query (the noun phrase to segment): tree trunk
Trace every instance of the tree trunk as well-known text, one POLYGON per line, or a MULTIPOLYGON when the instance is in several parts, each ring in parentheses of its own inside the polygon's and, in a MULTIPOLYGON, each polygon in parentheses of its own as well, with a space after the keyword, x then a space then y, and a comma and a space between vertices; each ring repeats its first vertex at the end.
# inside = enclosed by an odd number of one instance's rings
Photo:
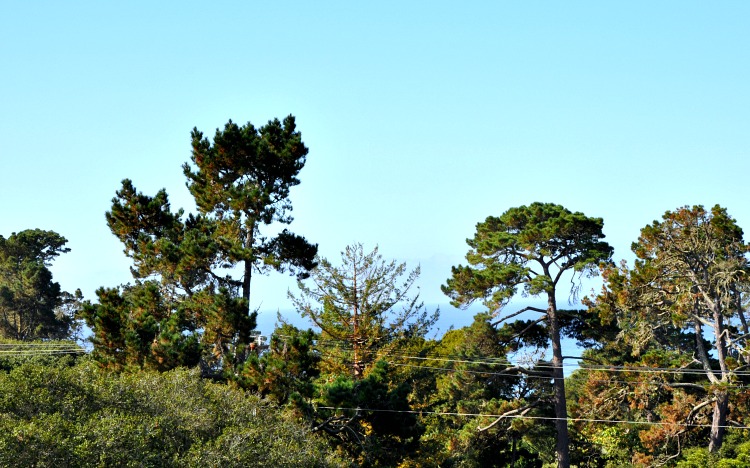
POLYGON ((553 366, 555 422, 557 432, 556 455, 557 463, 559 468, 570 468, 569 439, 567 423, 567 413, 563 367, 563 361, 559 326, 557 314, 556 303, 553 292, 548 293, 548 309, 547 314, 549 322, 549 327, 552 351, 553 356, 552 361, 553 366))
POLYGON ((355 264, 353 279, 353 341, 352 339, 353 347, 353 376, 356 381, 362 378, 363 369, 361 368, 360 355, 359 316, 359 308, 358 310, 359 303, 356 266, 355 264))
POLYGON ((709 446, 708 450, 712 453, 717 452, 721 447, 726 429, 726 423, 728 410, 729 398, 728 392, 724 390, 719 390, 714 393, 716 400, 714 404, 709 446))
MULTIPOLYGON (((714 392, 715 401, 713 410, 709 448, 709 452, 715 452, 719 450, 723 442, 727 417, 729 400, 729 396, 726 390, 719 389, 714 392)), ((724 335, 723 317, 718 308, 719 307, 715 307, 713 313, 714 323, 715 345, 723 382, 728 382, 729 378, 729 374, 728 367, 726 363, 727 348, 724 335)))
POLYGON ((242 296, 248 303, 248 309, 250 306, 250 290, 252 271, 252 264, 250 260, 245 260, 244 270, 244 274, 242 288, 242 296))
MULTIPOLYGON (((248 302, 248 314, 251 309, 250 300, 250 292, 252 272, 252 268, 253 264, 252 260, 244 260, 244 273, 242 287, 242 297, 248 302)), ((245 240, 245 249, 252 249, 254 241, 254 224, 251 224, 248 228, 245 240)))
POLYGON ((750 334, 750 329, 748 328, 748 324, 745 316, 741 298, 741 293, 737 291, 736 285, 732 285, 731 288, 734 301, 735 312, 738 316, 740 320, 742 330, 744 335, 750 334))

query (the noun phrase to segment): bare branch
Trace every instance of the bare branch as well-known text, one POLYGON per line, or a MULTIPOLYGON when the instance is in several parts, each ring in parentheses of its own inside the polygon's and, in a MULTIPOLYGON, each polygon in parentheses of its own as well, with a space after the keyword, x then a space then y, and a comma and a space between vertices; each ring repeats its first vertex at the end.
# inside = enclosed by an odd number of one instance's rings
POLYGON ((698 390, 705 392, 709 392, 708 391, 704 386, 698 384, 692 383, 681 382, 677 382, 675 383, 671 383, 667 384, 668 386, 678 388, 690 388, 698 390))
POLYGON ((551 378, 552 374, 548 371, 536 371, 520 366, 513 366, 503 370, 498 373, 500 375, 508 374, 516 372, 531 376, 536 376, 547 377, 551 378))
POLYGON ((537 403, 533 403, 523 407, 508 411, 499 416, 494 422, 485 427, 478 426, 478 431, 481 432, 489 429, 505 418, 513 416, 520 417, 524 416, 532 409, 537 405, 537 403))
POLYGON ((327 419, 316 426, 311 429, 314 432, 322 429, 330 434, 337 434, 348 428, 350 424, 360 416, 360 410, 358 407, 355 412, 351 417, 347 418, 344 416, 333 416, 327 419), (332 427, 331 423, 336 423, 337 427, 332 427))
POLYGON ((494 327, 505 321, 509 319, 517 316, 525 312, 530 311, 546 314, 547 310, 536 307, 531 306, 527 306, 511 314, 505 316, 491 323, 494 327))
POLYGON ((700 403, 694 407, 693 408, 685 419, 688 424, 690 424, 690 422, 698 411, 703 408, 709 405, 714 403, 716 400, 715 398, 711 398, 707 400, 700 403))

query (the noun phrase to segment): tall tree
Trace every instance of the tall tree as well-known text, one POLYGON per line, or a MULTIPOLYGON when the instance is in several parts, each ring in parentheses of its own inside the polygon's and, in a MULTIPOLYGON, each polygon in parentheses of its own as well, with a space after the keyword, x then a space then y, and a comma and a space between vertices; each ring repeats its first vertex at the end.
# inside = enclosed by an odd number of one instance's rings
POLYGON ((242 287, 242 295, 249 303, 251 279, 254 270, 262 272, 271 266, 279 270, 290 269, 301 279, 307 277, 307 271, 315 266, 314 258, 318 247, 285 229, 274 237, 264 237, 260 227, 276 222, 288 225, 293 220, 289 213, 292 209, 289 197, 290 188, 299 184, 298 174, 305 164, 308 151, 296 129, 295 118, 290 115, 281 122, 276 118, 257 130, 251 123, 241 127, 229 120, 223 131, 217 130, 212 143, 194 128, 192 134, 193 153, 191 159, 195 167, 187 163, 183 165, 183 171, 188 180, 187 184, 201 213, 217 223, 216 239, 220 246, 225 259, 230 265, 239 264, 243 266, 243 280, 233 280, 234 284, 242 287))
POLYGON ((602 313, 617 318, 631 343, 638 349, 641 343, 653 339, 656 331, 669 326, 693 336, 693 345, 682 350, 693 355, 703 370, 711 386, 708 401, 698 402, 702 406, 712 402, 713 412, 709 444, 709 452, 716 452, 722 445, 729 408, 729 385, 735 379, 734 370, 736 359, 729 357, 732 351, 738 356, 746 356, 746 321, 744 316, 742 292, 748 288, 748 262, 746 256, 748 245, 744 243, 742 230, 723 208, 717 205, 708 211, 702 206, 685 207, 665 213, 661 221, 656 221, 642 229, 638 241, 631 246, 638 259, 632 271, 625 266, 607 271, 605 286, 597 301, 602 313))
POLYGON ((123 243, 125 254, 133 260, 132 275, 137 279, 156 279, 172 295, 183 294, 191 295, 196 291, 209 286, 225 286, 227 282, 213 271, 221 265, 222 259, 220 249, 213 237, 217 227, 204 217, 190 215, 183 221, 184 213, 182 209, 172 212, 167 192, 163 189, 152 197, 139 192, 129 179, 125 179, 112 201, 112 208, 105 215, 110 230, 123 243))
MULTIPOLYGON (((112 209, 105 215, 111 231, 120 239, 133 263, 131 270, 137 284, 119 290, 99 289, 99 306, 86 307, 85 318, 95 333, 103 333, 98 339, 101 347, 110 342, 109 351, 101 351, 110 358, 124 351, 116 346, 121 333, 130 330, 143 337, 151 336, 165 348, 172 350, 174 359, 159 359, 157 369, 164 363, 179 365, 179 357, 192 359, 193 353, 184 351, 185 338, 192 335, 201 341, 205 364, 214 372, 243 363, 256 321, 256 312, 249 312, 250 281, 253 270, 264 272, 269 268, 295 273, 302 279, 313 266, 317 247, 285 229, 275 237, 267 238, 260 234, 260 227, 275 222, 291 223, 289 190, 299 183, 297 176, 304 164, 307 151, 295 126, 294 118, 290 115, 282 123, 275 119, 257 131, 251 124, 241 127, 229 121, 212 143, 194 128, 192 135, 194 167, 187 163, 182 167, 200 213, 186 215, 182 209, 173 212, 164 188, 151 197, 139 192, 130 180, 125 179, 112 201, 112 209), (131 298, 158 293, 160 309, 148 308, 149 321, 135 320, 132 313, 120 309, 127 306, 131 298), (115 317, 134 323, 104 325, 115 317), (233 276, 239 264, 243 277, 233 276)), ((142 353, 155 353, 153 346, 142 343, 129 349, 142 353)), ((145 363, 151 362, 143 356, 134 362, 145 363)))
MULTIPOLYGON (((432 459, 438 459, 437 466, 532 466, 553 460, 554 430, 522 416, 544 416, 550 408, 538 403, 538 394, 548 389, 548 381, 529 377, 508 367, 509 354, 519 350, 515 334, 527 327, 514 328, 507 324, 499 329, 493 326, 491 315, 484 313, 475 315, 473 324, 464 328, 450 330, 418 361, 410 360, 410 365, 419 363, 432 374, 431 385, 424 385, 415 397, 419 409, 425 410, 424 419, 426 427, 422 445, 433 449, 422 451, 432 459), (454 416, 468 413, 486 413, 505 416, 479 419, 454 416)), ((535 341, 543 337, 525 335, 535 341)), ((534 347, 538 343, 523 343, 534 347)))
MULTIPOLYGON (((556 295, 557 287, 564 274, 571 271, 579 273, 593 273, 600 262, 609 260, 613 250, 603 239, 602 218, 590 218, 579 212, 572 212, 558 204, 538 203, 510 209, 499 217, 490 216, 484 222, 478 223, 475 237, 467 240, 470 250, 467 255, 468 266, 460 265, 452 268, 452 276, 442 288, 456 307, 465 307, 480 298, 493 314, 498 314, 522 288, 524 294, 533 296, 546 295, 547 309, 529 306, 499 319, 497 324, 529 310, 543 315, 537 322, 545 324, 552 351, 552 377, 554 381, 554 401, 557 435, 556 456, 559 467, 570 467, 569 442, 561 341, 561 317, 557 308, 556 295)), ((575 286, 571 293, 576 294, 575 286)))
POLYGON ((377 351, 393 345, 401 337, 423 336, 436 321, 439 311, 429 314, 420 301, 418 294, 412 294, 411 290, 420 273, 419 267, 407 273, 405 264, 384 261, 376 246, 370 253, 365 253, 362 244, 356 244, 345 248, 341 255, 341 266, 336 266, 324 257, 312 272, 313 288, 299 282, 300 297, 290 296, 303 317, 309 318, 321 331, 321 340, 342 344, 351 351, 347 366, 355 380, 362 378, 367 367, 375 361, 377 351))
POLYGON ((49 266, 57 256, 70 250, 64 246, 68 241, 56 232, 33 229, 11 234, 7 239, 0 235, 0 336, 20 340, 67 338, 74 320, 70 312, 64 313, 66 303, 80 299, 80 290, 74 295, 61 291, 59 283, 53 281, 49 266))
POLYGON ((403 351, 413 344, 421 341, 437 319, 439 312, 428 313, 415 290, 420 268, 408 271, 405 264, 384 260, 376 247, 367 253, 360 243, 345 248, 341 255, 341 264, 335 265, 324 257, 311 273, 311 287, 299 282, 300 296, 289 294, 300 314, 311 320, 320 333, 316 348, 321 354, 321 376, 317 381, 318 408, 300 405, 313 421, 315 429, 329 434, 363 466, 396 466, 415 450, 423 430, 415 415, 410 413, 410 394, 415 380, 388 365, 388 356, 403 351))
MULTIPOLYGON (((578 437, 578 451, 593 459, 607 462, 607 466, 666 466, 679 455, 680 449, 704 441, 707 432, 702 426, 710 424, 710 407, 695 404, 706 398, 705 386, 698 369, 691 365, 692 355, 685 352, 684 344, 695 340, 693 336, 681 333, 672 327, 660 327, 655 333, 659 337, 639 344, 640 350, 635 353, 628 339, 603 340, 601 347, 585 350, 582 366, 566 379, 566 390, 573 403, 569 407, 572 417, 578 420, 574 425, 578 437), (606 420, 630 422, 614 425, 606 420)), ((621 337, 630 331, 621 329, 621 337)))

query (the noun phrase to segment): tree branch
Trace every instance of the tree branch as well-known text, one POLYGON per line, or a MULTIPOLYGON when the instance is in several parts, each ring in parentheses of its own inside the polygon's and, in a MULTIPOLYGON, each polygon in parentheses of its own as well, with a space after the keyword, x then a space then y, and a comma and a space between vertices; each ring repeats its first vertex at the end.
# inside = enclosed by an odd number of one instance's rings
POLYGON ((485 431, 489 429, 505 418, 518 415, 517 417, 521 417, 524 416, 532 409, 538 404, 536 402, 523 407, 508 411, 499 416, 496 420, 484 428, 479 425, 477 428, 479 432, 485 431))
POLYGON ((531 311, 546 314, 547 310, 532 306, 528 306, 523 308, 518 311, 505 316, 491 323, 494 327, 505 321, 509 319, 517 316, 527 311, 531 311))
POLYGON ((688 424, 690 424, 690 422, 697 412, 701 409, 715 402, 716 398, 712 398, 700 403, 694 407, 693 408, 685 419, 688 424))
POLYGON ((520 337, 524 334, 530 329, 534 326, 541 322, 542 322, 547 319, 547 317, 543 317, 533 322, 521 331, 517 333, 511 337, 511 340, 516 339, 518 339, 518 343, 517 343, 520 347, 520 337))
POLYGON ((532 376, 553 378, 551 372, 547 371, 536 371, 520 366, 513 366, 503 370, 498 373, 500 375, 508 374, 514 372, 518 372, 527 375, 532 376))
POLYGON ((347 418, 343 416, 333 416, 327 419, 311 429, 315 432, 322 429, 330 434, 338 434, 348 427, 349 425, 359 417, 360 413, 360 409, 358 407, 355 412, 351 417, 347 418), (333 428, 330 424, 336 422, 339 427, 333 428), (342 423, 342 421, 346 421, 342 423))
POLYGON ((678 388, 690 388, 698 390, 705 392, 709 392, 708 391, 704 386, 698 384, 692 383, 682 382, 679 382, 675 383, 671 383, 667 384, 668 386, 678 388))

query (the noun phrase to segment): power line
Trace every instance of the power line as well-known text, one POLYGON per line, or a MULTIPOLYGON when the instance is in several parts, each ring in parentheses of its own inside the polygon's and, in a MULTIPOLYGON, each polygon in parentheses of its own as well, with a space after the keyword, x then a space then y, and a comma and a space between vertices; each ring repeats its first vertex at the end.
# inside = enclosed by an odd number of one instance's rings
POLYGON ((83 354, 87 351, 80 349, 71 349, 69 350, 34 350, 17 352, 11 351, 0 351, 0 356, 26 357, 29 356, 52 355, 65 354, 83 354))
MULTIPOLYGON (((548 381, 554 378, 552 375, 547 376, 539 375, 532 375, 522 372, 511 373, 503 371, 484 371, 451 367, 443 367, 422 365, 408 364, 391 361, 386 361, 389 365, 422 369, 433 371, 444 371, 449 372, 491 376, 501 376, 505 378, 518 378, 544 380, 548 381)), ((607 378, 600 378, 596 379, 589 377, 586 381, 597 383, 620 384, 631 386, 646 384, 657 384, 667 386, 671 386, 678 385, 685 382, 670 382, 626 380, 607 378)), ((739 389, 746 388, 750 385, 730 383, 724 383, 725 387, 739 389)), ((700 383, 690 382, 690 384, 703 387, 708 393, 710 385, 701 385, 700 383)), ((671 374, 678 375, 683 373, 679 371, 673 372, 662 372, 658 375, 665 374, 671 374)))
POLYGON ((717 427, 728 429, 750 429, 750 426, 725 425, 719 426, 714 426, 710 424, 692 423, 685 423, 654 421, 639 421, 589 418, 565 418, 538 416, 490 414, 457 412, 446 412, 419 410, 394 410, 386 409, 354 408, 323 406, 317 406, 316 409, 322 409, 352 411, 364 411, 394 413, 404 413, 409 414, 447 416, 470 417, 504 418, 511 419, 527 419, 532 420, 555 421, 562 420, 570 422, 579 422, 602 423, 665 426, 706 428, 717 427))
MULTIPOLYGON (((607 372, 644 373, 684 375, 688 374, 703 376, 708 372, 704 369, 667 367, 631 366, 624 365, 586 364, 582 366, 573 364, 563 364, 563 366, 555 366, 549 363, 536 363, 531 369, 535 370, 542 369, 569 368, 573 367, 585 370, 607 372)), ((477 365, 516 367, 523 364, 519 362, 513 362, 504 358, 490 358, 479 356, 475 358, 463 356, 460 358, 438 357, 451 355, 435 355, 417 356, 392 352, 377 352, 362 350, 362 354, 373 354, 379 357, 384 356, 389 357, 427 361, 436 361, 477 365)), ((750 376, 750 371, 731 371, 727 373, 737 376, 750 376)), ((711 369, 710 372, 722 373, 721 369, 711 369)), ((343 349, 337 346, 329 345, 325 347, 343 349)), ((584 359, 581 357, 571 357, 577 359, 584 359)))
MULTIPOLYGON (((635 366, 600 364, 586 364, 582 366, 577 364, 564 364, 560 366, 555 366, 550 363, 543 362, 534 364, 533 369, 553 369, 563 367, 598 371, 642 373, 688 374, 705 375, 708 371, 704 369, 668 367, 635 366)), ((387 356, 426 361, 438 361, 491 366, 495 365, 512 366, 518 366, 522 363, 510 361, 506 358, 497 358, 482 356, 471 357, 467 356, 459 356, 460 358, 451 358, 449 354, 429 354, 417 356, 392 352, 380 352, 368 350, 361 350, 362 354, 375 354, 381 356, 387 356)), ((750 376, 750 371, 731 371, 727 372, 737 376, 750 376)), ((352 350, 331 344, 321 343, 324 347, 342 349, 346 351, 352 350)), ((568 356, 567 359, 574 359, 585 360, 585 358, 577 356, 568 356)), ((711 369, 710 372, 717 373, 722 373, 722 369, 711 369)))
POLYGON ((83 348, 71 343, 51 343, 28 342, 24 343, 0 343, 0 356, 13 356, 20 357, 46 355, 67 354, 82 354, 86 352, 83 348))
POLYGON ((59 343, 37 342, 21 342, 17 343, 0 343, 0 347, 70 347, 75 345, 71 343, 59 343))
MULTIPOLYGON (((500 376, 510 378, 524 378, 529 379, 552 380, 552 376, 529 375, 521 373, 512 373, 484 371, 479 371, 464 369, 449 368, 398 363, 390 361, 385 361, 394 366, 416 368, 420 369, 437 370, 481 375, 500 376)), ((596 379, 588 378, 587 382, 608 383, 618 383, 626 385, 638 385, 646 383, 658 383, 669 386, 673 383, 680 383, 678 382, 654 382, 632 381, 609 379, 596 379)), ((725 384, 724 386, 728 388, 747 388, 747 385, 739 384, 725 384)))

